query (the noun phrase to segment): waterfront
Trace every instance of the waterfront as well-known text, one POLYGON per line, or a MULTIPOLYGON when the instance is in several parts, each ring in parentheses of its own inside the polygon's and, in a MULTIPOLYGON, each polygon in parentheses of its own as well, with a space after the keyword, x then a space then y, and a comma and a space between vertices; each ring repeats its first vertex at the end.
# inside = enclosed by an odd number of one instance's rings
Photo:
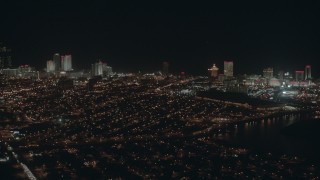
MULTIPOLYGON (((241 123, 236 126, 232 128, 228 128, 227 131, 217 136, 217 139, 222 140, 230 145, 246 147, 255 153, 271 153, 278 156, 284 155, 297 156, 301 157, 306 158, 311 161, 320 162, 320 146, 313 137, 306 137, 299 135, 300 132, 296 132, 297 134, 293 135, 285 134, 284 131, 286 128, 298 122, 305 121, 310 121, 311 118, 313 118, 311 114, 307 113, 302 113, 300 114, 294 114, 284 115, 276 117, 272 117, 249 122, 241 123)), ((315 128, 306 130, 312 131, 316 131, 316 126, 315 128)))

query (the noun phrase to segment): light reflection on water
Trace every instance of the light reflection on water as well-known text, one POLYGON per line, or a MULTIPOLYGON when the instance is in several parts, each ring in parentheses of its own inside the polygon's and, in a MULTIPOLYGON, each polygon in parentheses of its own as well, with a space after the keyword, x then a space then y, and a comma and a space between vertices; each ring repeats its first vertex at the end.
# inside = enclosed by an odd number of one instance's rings
POLYGON ((239 124, 236 128, 233 127, 228 133, 224 133, 223 135, 218 137, 218 139, 225 141, 233 145, 239 146, 246 147, 254 151, 261 152, 272 152, 281 155, 281 154, 298 155, 307 157, 311 158, 315 158, 320 160, 320 156, 318 152, 320 152, 320 145, 313 140, 309 139, 305 139, 298 137, 292 137, 283 135, 281 132, 284 128, 292 124, 301 120, 305 120, 311 116, 304 114, 302 115, 298 114, 296 115, 292 114, 278 117, 274 117, 260 120, 255 122, 248 122, 243 124, 239 124))

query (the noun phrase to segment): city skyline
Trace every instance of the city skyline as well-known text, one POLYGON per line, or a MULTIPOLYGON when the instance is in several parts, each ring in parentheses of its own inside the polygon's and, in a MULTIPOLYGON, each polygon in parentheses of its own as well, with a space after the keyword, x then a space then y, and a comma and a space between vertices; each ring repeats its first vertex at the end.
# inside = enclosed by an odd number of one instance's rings
MULTIPOLYGON (((296 76, 297 72, 302 72, 304 80, 315 80, 311 72, 311 65, 309 64, 305 65, 305 70, 303 71, 301 67, 294 69, 288 66, 287 68, 280 69, 274 68, 278 70, 274 71, 273 72, 274 66, 268 67, 264 67, 263 70, 255 74, 249 74, 245 72, 242 74, 233 74, 234 70, 235 70, 233 66, 234 61, 229 59, 223 61, 223 66, 224 70, 219 71, 219 69, 214 62, 213 67, 209 69, 211 76, 217 77, 218 74, 224 75, 227 77, 233 77, 241 75, 260 75, 269 79, 273 77, 277 77, 281 80, 283 75, 280 74, 287 73, 296 76), (213 73, 212 69, 215 69, 214 72, 215 75, 211 74, 213 73)), ((38 70, 42 69, 49 73, 56 73, 62 71, 73 71, 86 70, 90 70, 90 68, 82 69, 72 69, 72 61, 71 54, 60 55, 60 53, 54 53, 51 60, 47 60, 45 68, 36 69, 38 70)), ((169 62, 163 60, 162 67, 156 67, 159 69, 154 69, 153 72, 160 71, 165 74, 169 74, 168 73, 169 62)), ((93 71, 93 74, 102 74, 100 73, 96 73, 96 68, 91 67, 91 71, 93 71)), ((176 74, 182 73, 171 69, 171 73, 176 74)), ((17 67, 10 67, 14 69, 12 70, 19 68, 20 66, 24 66, 27 64, 22 64, 17 67)), ((3 46, 2 49, 9 49, 11 53, 10 47, 3 46)), ((98 59, 98 62, 102 64, 101 59, 98 59)), ((204 75, 206 74, 204 70, 201 74, 204 75)), ((103 60, 103 64, 107 65, 107 63, 103 60)), ((96 62, 90 64, 93 65, 98 64, 96 62)), ((10 58, 10 65, 12 62, 10 58)), ((189 74, 192 75, 198 75, 196 74, 189 74)), ((149 73, 145 71, 144 73, 149 73)), ((9 67, 4 67, 7 68, 9 67)), ((142 71, 137 71, 140 72, 142 71)))
MULTIPOLYGON (((155 4, 134 4, 128 5, 109 3, 99 1, 88 3, 59 2, 45 1, 40 3, 18 2, 13 1, 2 4, 8 8, 1 12, 4 17, 3 27, 0 31, 0 40, 8 44, 13 50, 13 65, 28 64, 37 68, 43 67, 43 59, 51 59, 53 53, 72 54, 77 62, 74 67, 80 69, 86 67, 98 59, 104 59, 116 69, 120 71, 146 71, 157 70, 162 61, 170 61, 171 69, 179 72, 183 71, 190 74, 201 74, 208 66, 214 63, 221 67, 224 60, 232 59, 238 67, 234 74, 257 73, 266 67, 274 67, 275 70, 287 68, 289 63, 293 71, 306 64, 312 64, 313 69, 320 69, 319 42, 319 26, 316 22, 319 15, 317 3, 290 3, 283 2, 275 4, 269 3, 264 4, 243 2, 233 3, 191 4, 186 3, 181 5, 177 3, 168 4, 164 3, 155 4), (246 66, 249 64, 256 64, 256 66, 246 66), (38 10, 30 12, 32 8, 38 10)), ((319 76, 319 72, 314 71, 315 77, 319 76)))
POLYGON ((171 1, 125 2, 100 0, 88 1, 59 0, 27 1, 10 0, 1 3, 0 59, 0 172, 2 179, 298 179, 320 179, 320 145, 315 137, 319 137, 320 119, 320 38, 319 10, 320 1, 307 2, 279 1, 239 1, 183 2, 171 1))

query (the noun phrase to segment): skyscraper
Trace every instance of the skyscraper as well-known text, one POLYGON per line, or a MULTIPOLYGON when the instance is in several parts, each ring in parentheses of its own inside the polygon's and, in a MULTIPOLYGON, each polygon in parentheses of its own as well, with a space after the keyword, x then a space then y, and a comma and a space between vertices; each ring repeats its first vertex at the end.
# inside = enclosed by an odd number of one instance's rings
POLYGON ((53 60, 55 64, 55 70, 56 72, 60 71, 61 67, 60 58, 60 54, 59 53, 55 53, 53 56, 53 60))
POLYGON ((168 75, 169 71, 169 63, 167 62, 163 62, 162 65, 162 74, 164 75, 168 75))
POLYGON ((2 43, 0 43, 0 69, 9 68, 13 67, 12 66, 11 53, 11 49, 8 48, 2 45, 2 43))
POLYGON ((92 76, 98 76, 107 77, 111 75, 112 75, 112 67, 108 66, 107 65, 107 64, 101 61, 98 62, 93 64, 92 63, 92 68, 91 72, 92 76))
POLYGON ((233 61, 224 61, 224 74, 226 78, 233 77, 233 61))
POLYGON ((64 71, 71 71, 72 69, 72 56, 70 55, 63 55, 65 56, 61 56, 61 70, 64 71))
POLYGON ((55 72, 55 62, 52 60, 48 60, 47 63, 47 71, 48 73, 55 72))
POLYGON ((215 78, 216 77, 218 76, 218 72, 219 68, 215 66, 217 65, 213 64, 213 66, 209 69, 207 70, 211 72, 210 75, 210 76, 215 78))
POLYGON ((106 64, 100 61, 99 62, 92 64, 92 76, 103 76, 103 71, 105 65, 106 67, 106 64))
POLYGON ((311 66, 310 65, 306 65, 305 68, 305 80, 310 79, 312 78, 311 73, 311 66))

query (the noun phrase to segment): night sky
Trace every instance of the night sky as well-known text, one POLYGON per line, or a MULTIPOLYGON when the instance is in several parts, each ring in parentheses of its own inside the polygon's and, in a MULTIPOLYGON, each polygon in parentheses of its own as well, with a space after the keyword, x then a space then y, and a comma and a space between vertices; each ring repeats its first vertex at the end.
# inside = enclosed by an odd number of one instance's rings
POLYGON ((0 11, 1 18, 0 35, 0 41, 4 42, 13 49, 13 63, 16 67, 21 64, 29 64, 39 69, 45 67, 47 60, 51 59, 55 52, 73 54, 73 65, 76 69, 87 68, 94 62, 101 58, 117 71, 136 71, 140 70, 145 72, 161 69, 161 61, 168 61, 172 72, 184 71, 190 74, 207 74, 206 69, 216 63, 222 69, 224 60, 234 60, 236 73, 261 73, 263 68, 269 66, 279 69, 293 70, 304 69, 305 64, 312 64, 315 76, 320 75, 320 45, 320 3, 316 1, 300 1, 300 3, 289 1, 276 1, 272 3, 268 1, 255 1, 251 2, 235 1, 217 1, 203 4, 198 1, 188 3, 184 1, 175 2, 151 1, 140 3, 133 1, 112 3, 105 1, 60 1, 56 0, 48 1, 9 1, 1 2, 0 11))

